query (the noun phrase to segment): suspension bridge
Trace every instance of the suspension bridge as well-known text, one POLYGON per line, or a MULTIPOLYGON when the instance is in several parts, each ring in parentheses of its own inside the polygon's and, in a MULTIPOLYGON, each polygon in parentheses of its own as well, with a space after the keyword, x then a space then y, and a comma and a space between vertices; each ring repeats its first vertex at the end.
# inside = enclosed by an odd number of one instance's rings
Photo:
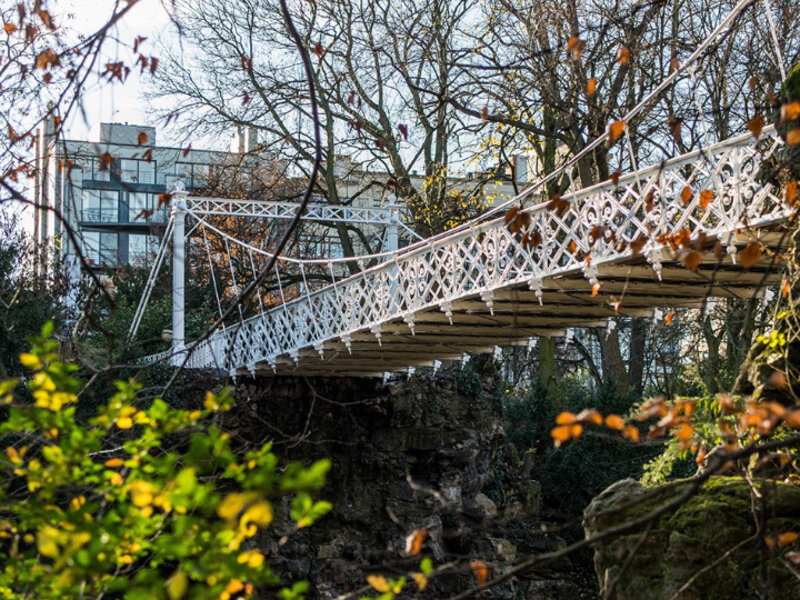
MULTIPOLYGON (((166 361, 192 369, 215 369, 226 373, 328 376, 375 376, 453 361, 508 345, 532 345, 538 336, 562 336, 572 327, 603 327, 615 316, 659 316, 660 307, 698 307, 708 298, 751 298, 780 281, 779 256, 788 242, 785 226, 792 210, 782 200, 782 191, 765 181, 760 169, 784 144, 773 127, 767 127, 757 136, 746 133, 646 167, 637 168, 613 181, 565 193, 556 206, 542 194, 547 181, 569 172, 577 160, 608 140, 599 137, 571 160, 513 200, 521 226, 511 228, 503 216, 510 202, 452 231, 398 249, 398 234, 404 225, 396 207, 378 209, 313 205, 302 218, 312 221, 361 223, 386 228, 385 251, 352 258, 305 260, 284 256, 274 264, 280 302, 267 307, 259 294, 257 310, 195 341, 184 339, 185 245, 187 229, 213 232, 247 256, 270 256, 268 250, 225 230, 212 218, 292 219, 298 207, 279 203, 196 198, 179 189, 173 193, 172 213, 156 264, 164 260, 171 239, 173 250, 173 348, 144 360, 166 361), (324 270, 328 283, 315 289, 305 281, 311 269, 324 270), (290 269, 302 283, 292 295, 281 285, 290 269), (355 261, 361 270, 353 274, 342 266, 355 261)), ((747 2, 741 2, 689 58, 623 119, 626 124, 701 56, 747 2)), ((137 318, 146 306, 147 290, 137 318)))

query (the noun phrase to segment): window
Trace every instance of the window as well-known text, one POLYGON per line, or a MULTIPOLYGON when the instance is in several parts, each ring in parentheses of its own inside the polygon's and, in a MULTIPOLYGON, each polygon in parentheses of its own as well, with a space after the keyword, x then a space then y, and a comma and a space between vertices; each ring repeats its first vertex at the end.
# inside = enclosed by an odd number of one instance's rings
POLYGON ((84 189, 82 192, 82 203, 81 220, 86 222, 99 223, 114 223, 119 221, 119 192, 111 190, 102 190, 84 189))
POLYGON ((156 250, 158 245, 158 239, 154 236, 130 234, 129 237, 128 256, 129 264, 142 266, 146 265, 156 250))
POLYGON ((84 254, 89 263, 98 266, 116 266, 118 263, 118 237, 116 233, 110 233, 86 231, 82 233, 84 254))
POLYGON ((153 199, 152 194, 137 192, 133 192, 129 194, 128 209, 128 220, 131 222, 144 223, 146 219, 141 213, 145 210, 152 209, 153 205, 153 199))
POLYGON ((83 180, 106 181, 110 181, 110 176, 111 166, 106 164, 104 170, 100 170, 101 163, 98 157, 84 156, 79 158, 83 169, 83 180))
POLYGON ((120 169, 120 179, 123 182, 142 183, 150 184, 155 182, 155 163, 142 160, 130 159, 121 159, 119 167, 120 169))

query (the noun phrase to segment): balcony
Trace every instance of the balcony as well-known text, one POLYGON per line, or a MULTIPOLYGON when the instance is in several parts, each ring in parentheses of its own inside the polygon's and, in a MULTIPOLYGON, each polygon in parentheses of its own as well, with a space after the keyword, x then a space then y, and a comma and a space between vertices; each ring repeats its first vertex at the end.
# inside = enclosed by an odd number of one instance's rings
POLYGON ((141 209, 128 209, 127 220, 120 218, 119 209, 115 207, 111 208, 88 208, 81 210, 80 214, 82 223, 89 224, 105 224, 143 226, 148 225, 158 225, 165 224, 168 219, 168 212, 166 208, 157 209, 151 214, 147 216, 141 216, 141 209))

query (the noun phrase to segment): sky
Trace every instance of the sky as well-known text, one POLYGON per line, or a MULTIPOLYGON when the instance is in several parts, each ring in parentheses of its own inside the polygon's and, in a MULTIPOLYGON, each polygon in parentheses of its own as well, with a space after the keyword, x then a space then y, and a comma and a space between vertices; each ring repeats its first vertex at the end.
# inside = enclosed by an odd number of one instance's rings
MULTIPOLYGON (((112 85, 93 83, 85 92, 86 120, 77 111, 66 125, 67 138, 97 140, 100 122, 126 122, 144 125, 158 126, 152 115, 151 107, 142 97, 148 75, 147 70, 140 78, 138 69, 134 69, 124 84, 116 83, 112 85)), ((148 38, 140 47, 140 51, 147 56, 159 54, 157 41, 160 37, 170 35, 169 17, 160 0, 140 0, 121 20, 114 34, 121 44, 108 40, 102 64, 110 60, 129 60, 133 56, 131 47, 135 38, 140 35, 148 38)), ((62 26, 86 34, 96 31, 106 22, 115 4, 112 0, 64 0, 63 4, 59 2, 58 13, 63 16, 62 26)), ((169 141, 162 129, 159 133, 159 145, 169 141)))

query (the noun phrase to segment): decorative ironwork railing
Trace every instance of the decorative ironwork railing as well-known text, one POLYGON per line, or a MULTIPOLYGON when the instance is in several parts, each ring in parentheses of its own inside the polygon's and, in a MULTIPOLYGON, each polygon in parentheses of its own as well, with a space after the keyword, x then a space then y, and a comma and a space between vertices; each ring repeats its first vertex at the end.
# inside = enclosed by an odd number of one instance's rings
POLYGON ((326 342, 338 341, 350 348, 351 336, 357 332, 372 332, 380 343, 381 326, 402 319, 413 332, 416 312, 438 308, 451 318, 453 301, 478 296, 491 309, 495 290, 526 284, 541 301, 542 279, 582 272, 591 285, 596 283, 598 265, 630 257, 640 251, 660 277, 663 256, 660 236, 686 230, 693 238, 702 234, 720 240, 732 257, 736 257, 735 232, 745 226, 757 227, 783 220, 789 215, 776 190, 757 181, 760 164, 782 144, 771 127, 757 141, 749 134, 622 176, 616 183, 604 182, 568 195, 561 213, 542 203, 524 209, 530 216, 530 224, 518 235, 509 231, 502 218, 474 224, 471 228, 401 249, 383 263, 212 334, 208 339, 196 345, 185 363, 189 368, 254 369, 257 362, 275 365, 280 356, 299 361, 299 351, 313 348, 323 357, 326 342), (542 241, 534 247, 519 241, 525 232, 542 241), (683 191, 687 186, 694 192, 689 199, 683 191), (710 190, 714 196, 709 200, 703 190, 710 190), (603 234, 599 240, 592 239, 600 230, 603 234))

